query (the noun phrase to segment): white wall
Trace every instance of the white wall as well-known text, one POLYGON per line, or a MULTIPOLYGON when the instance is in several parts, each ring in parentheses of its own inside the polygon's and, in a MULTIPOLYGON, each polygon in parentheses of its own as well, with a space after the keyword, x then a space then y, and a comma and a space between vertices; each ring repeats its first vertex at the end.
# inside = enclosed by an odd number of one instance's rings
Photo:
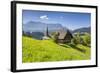
MULTIPOLYGON (((10 1, 12 0, 0 0, 0 73, 11 73, 10 70, 10 1)), ((99 73, 100 71, 100 67, 97 67, 99 68, 88 68, 74 69, 57 70, 45 71, 41 71, 35 72, 34 73, 51 73, 51 72, 54 73, 99 73)), ((89 5, 98 5, 100 8, 100 0, 34 0, 32 1, 47 2, 52 2, 59 3, 74 4, 82 4, 86 5, 84 4, 89 5)), ((100 31, 100 25, 98 25, 99 30, 97 31, 100 31)), ((100 61, 100 58, 99 56, 99 61, 100 61)), ((100 48, 100 45, 99 47, 98 49, 100 48)), ((99 66, 100 66, 100 64, 99 62, 99 66)), ((32 72, 29 73, 33 73, 34 72, 32 72)), ((100 16, 100 14, 98 15, 99 16, 100 16)), ((100 33, 99 36, 100 38, 100 33)), ((100 51, 99 49, 98 52, 100 51)), ((100 57, 100 53, 99 54, 99 55, 100 57)), ((99 19, 100 19, 100 18, 97 18, 99 19)), ((100 40, 99 38, 98 40, 100 40)), ((99 11, 100 13, 100 10, 99 11)), ((100 44, 100 41, 99 42, 100 44)))

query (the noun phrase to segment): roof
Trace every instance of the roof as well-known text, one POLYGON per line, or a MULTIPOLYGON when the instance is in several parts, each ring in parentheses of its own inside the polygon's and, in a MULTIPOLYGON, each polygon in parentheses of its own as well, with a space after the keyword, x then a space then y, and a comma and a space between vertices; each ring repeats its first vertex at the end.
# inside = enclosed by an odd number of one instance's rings
POLYGON ((72 38, 73 37, 71 33, 68 29, 66 30, 62 29, 62 30, 57 31, 59 36, 58 35, 58 39, 65 39, 66 35, 72 36, 70 37, 72 38))
POLYGON ((61 30, 60 29, 58 39, 64 39, 67 33, 67 31, 61 30))

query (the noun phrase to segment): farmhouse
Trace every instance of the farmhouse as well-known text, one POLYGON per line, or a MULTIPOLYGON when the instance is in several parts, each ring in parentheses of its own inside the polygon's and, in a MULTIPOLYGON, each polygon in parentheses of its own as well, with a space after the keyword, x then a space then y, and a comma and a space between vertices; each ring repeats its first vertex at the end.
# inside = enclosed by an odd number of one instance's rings
MULTIPOLYGON (((67 43, 71 42, 71 40, 73 37, 70 31, 68 30, 61 29, 54 32, 56 32, 56 42, 59 43, 67 43)), ((43 40, 47 40, 53 36, 54 35, 50 35, 48 31, 48 27, 46 27, 46 30, 43 37, 42 38, 43 40)))
POLYGON ((58 30, 58 35, 57 42, 60 43, 67 43, 71 42, 71 40, 73 37, 70 31, 69 30, 65 31, 66 30, 60 30, 59 32, 58 30))

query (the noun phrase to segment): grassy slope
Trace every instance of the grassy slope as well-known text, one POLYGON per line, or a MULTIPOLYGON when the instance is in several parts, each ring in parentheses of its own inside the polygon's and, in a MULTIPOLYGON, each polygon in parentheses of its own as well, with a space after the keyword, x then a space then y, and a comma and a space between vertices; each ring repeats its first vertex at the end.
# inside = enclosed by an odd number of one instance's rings
POLYGON ((55 43, 51 40, 38 40, 27 37, 24 37, 23 35, 23 46, 22 53, 23 51, 22 55, 23 53, 22 57, 23 55, 22 60, 24 62, 38 62, 51 61, 55 61, 70 60, 83 60, 90 59, 90 48, 82 45, 77 45, 78 48, 86 51, 84 52, 82 52, 76 49, 71 47, 72 46, 67 45, 61 46, 55 43))

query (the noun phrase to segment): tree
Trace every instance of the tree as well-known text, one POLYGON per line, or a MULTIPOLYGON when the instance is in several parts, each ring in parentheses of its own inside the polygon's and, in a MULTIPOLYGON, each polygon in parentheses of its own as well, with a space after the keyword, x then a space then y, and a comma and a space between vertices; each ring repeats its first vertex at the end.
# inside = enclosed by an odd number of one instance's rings
POLYGON ((76 36, 75 34, 73 38, 71 41, 72 44, 75 45, 80 44, 81 43, 81 39, 79 31, 77 34, 76 32, 76 36))
POLYGON ((58 41, 59 32, 54 32, 50 35, 52 35, 52 39, 55 40, 53 41, 57 43, 58 41))
POLYGON ((82 44, 89 47, 91 46, 91 38, 90 34, 86 33, 85 34, 83 38, 82 37, 83 41, 82 39, 82 44))

